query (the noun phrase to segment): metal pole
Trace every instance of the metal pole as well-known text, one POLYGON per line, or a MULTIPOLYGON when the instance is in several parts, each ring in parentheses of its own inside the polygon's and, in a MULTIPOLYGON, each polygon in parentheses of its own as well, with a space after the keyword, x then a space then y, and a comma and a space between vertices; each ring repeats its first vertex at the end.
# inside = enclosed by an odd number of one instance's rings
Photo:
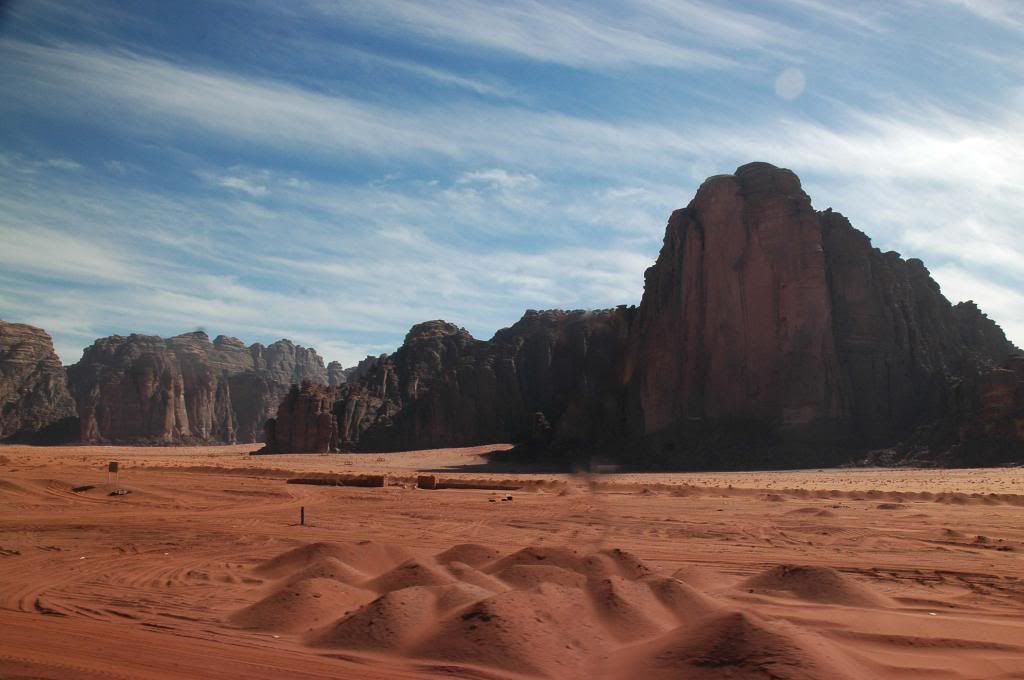
POLYGON ((300 525, 304 525, 304 506, 300 506, 300 525))

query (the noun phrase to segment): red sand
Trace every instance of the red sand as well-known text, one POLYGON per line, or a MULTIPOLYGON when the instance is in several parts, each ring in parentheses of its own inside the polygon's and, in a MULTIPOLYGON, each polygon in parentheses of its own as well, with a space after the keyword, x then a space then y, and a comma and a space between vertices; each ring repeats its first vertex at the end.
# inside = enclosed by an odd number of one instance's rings
POLYGON ((427 678, 431 677, 684 678, 1024 678, 1024 470, 835 470, 770 473, 568 476, 458 473, 457 465, 477 463, 489 447, 402 454, 247 457, 248 447, 173 449, 3 447, 0 473, 0 678, 427 678), (496 501, 508 492, 414 489, 417 471, 466 481, 528 480, 511 502, 496 501), (392 485, 380 489, 287 485, 285 479, 307 473, 388 474, 392 485), (121 461, 120 481, 107 485, 106 461, 121 461), (298 507, 306 507, 306 526, 298 526, 298 507), (116 486, 132 491, 127 496, 108 496, 116 486))

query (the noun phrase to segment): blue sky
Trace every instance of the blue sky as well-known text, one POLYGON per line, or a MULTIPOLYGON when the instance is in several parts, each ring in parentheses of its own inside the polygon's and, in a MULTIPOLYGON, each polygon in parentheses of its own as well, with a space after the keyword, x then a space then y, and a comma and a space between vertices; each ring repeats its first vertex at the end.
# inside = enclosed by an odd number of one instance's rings
POLYGON ((263 343, 287 336, 349 366, 363 356, 393 350, 416 321, 443 317, 486 339, 530 308, 596 308, 640 302, 644 270, 657 256, 669 212, 687 204, 703 179, 757 159, 797 171, 818 209, 832 207, 847 215, 881 247, 924 260, 950 300, 974 299, 1021 345, 1024 340, 1024 6, 1015 0, 907 0, 903 2, 621 0, 617 2, 253 0, 16 1, 0 5, 0 315, 49 329, 66 364, 97 336, 135 332, 169 335, 200 328, 263 343))

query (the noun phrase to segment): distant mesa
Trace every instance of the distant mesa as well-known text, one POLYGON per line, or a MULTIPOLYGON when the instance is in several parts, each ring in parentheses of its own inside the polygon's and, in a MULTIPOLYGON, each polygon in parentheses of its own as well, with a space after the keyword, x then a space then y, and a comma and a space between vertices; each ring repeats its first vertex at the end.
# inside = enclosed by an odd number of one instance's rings
POLYGON ((0 388, 4 401, 2 437, 31 436, 73 427, 77 413, 80 442, 169 444, 266 441, 265 452, 390 451, 518 442, 512 461, 608 460, 640 467, 719 469, 822 466, 867 459, 875 463, 986 465, 1024 461, 1024 357, 973 301, 950 304, 922 262, 879 250, 839 212, 814 210, 795 173, 766 163, 752 163, 705 180, 688 206, 671 214, 659 257, 647 271, 641 304, 597 311, 528 310, 520 320, 484 341, 443 319, 414 324, 395 353, 367 358, 348 370, 284 339, 267 347, 219 335, 212 343, 202 331, 167 339, 140 335, 99 339, 67 373, 67 387, 45 332, 16 324, 0 325, 0 388))
POLYGON ((38 441, 74 439, 77 432, 75 403, 67 387, 64 369, 54 350, 51 337, 43 330, 29 325, 0 321, 0 440, 15 441, 38 441))
POLYGON ((318 353, 282 339, 268 346, 257 343, 247 347, 238 339, 219 335, 212 343, 204 332, 198 331, 166 339, 154 336, 134 335, 102 338, 86 349, 81 360, 68 368, 68 383, 76 401, 81 424, 80 439, 86 443, 135 443, 162 444, 255 442, 263 439, 264 425, 292 384, 306 380, 326 382, 328 374, 318 353))

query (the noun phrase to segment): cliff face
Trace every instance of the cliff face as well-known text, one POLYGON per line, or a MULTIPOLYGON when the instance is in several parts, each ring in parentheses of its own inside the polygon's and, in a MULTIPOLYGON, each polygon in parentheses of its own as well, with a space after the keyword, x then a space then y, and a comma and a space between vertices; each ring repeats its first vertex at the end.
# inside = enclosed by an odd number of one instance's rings
POLYGON ((266 441, 272 444, 276 452, 302 452, 323 453, 338 450, 337 421, 333 413, 333 407, 339 395, 338 389, 334 386, 306 382, 291 387, 277 409, 275 417, 266 421, 266 441))
POLYGON ((971 304, 950 305, 919 259, 903 260, 896 252, 882 253, 841 215, 830 210, 816 213, 792 172, 759 162, 739 168, 735 175, 710 178, 688 207, 672 215, 658 262, 647 272, 644 296, 631 332, 625 373, 631 435, 655 438, 670 451, 699 426, 754 424, 757 431, 775 433, 779 441, 829 444, 844 447, 884 446, 953 411, 955 383, 1004 362, 1013 348, 1000 329, 971 304))
MULTIPOLYGON (((529 439, 539 413, 548 422, 557 423, 557 435, 567 441, 589 441, 621 431, 621 392, 619 373, 629 314, 625 309, 595 312, 529 311, 516 325, 498 332, 491 341, 478 341, 463 329, 443 321, 431 321, 414 326, 397 352, 362 364, 362 375, 339 388, 333 411, 341 448, 380 451, 469 445, 529 439)), ((292 441, 278 435, 268 442, 270 449, 283 452, 296 450, 292 441)))
MULTIPOLYGON (((816 212, 794 173, 761 162, 706 180, 689 206, 672 214, 659 258, 647 272, 640 307, 596 312, 531 312, 484 343, 452 324, 438 321, 415 325, 396 354, 364 360, 336 392, 333 410, 341 448, 389 450, 515 441, 612 453, 630 460, 690 466, 825 464, 824 452, 890 446, 943 419, 962 424, 945 446, 958 446, 967 439, 1018 431, 1012 370, 996 370, 1014 350, 999 328, 972 303, 949 304, 921 261, 880 252, 838 212, 816 212), (793 444, 813 455, 795 462, 777 456, 793 444)), ((286 451, 293 443, 270 444, 286 451)))
POLYGON ((852 227, 842 215, 828 210, 820 214, 826 259, 828 263, 837 353, 844 368, 843 387, 849 407, 847 419, 864 442, 884 444, 920 425, 942 417, 950 408, 954 382, 1004 363, 1013 348, 999 328, 970 303, 951 306, 919 259, 904 260, 895 252, 884 253, 872 247, 868 237, 852 227))
POLYGON ((336 361, 332 361, 327 366, 327 375, 328 385, 333 386, 337 386, 347 382, 347 375, 341 364, 336 361))
POLYGON ((165 339, 154 336, 114 336, 98 340, 86 350, 81 361, 67 369, 81 422, 81 441, 93 443, 190 443, 256 441, 262 438, 266 419, 272 415, 292 384, 308 380, 326 383, 327 377, 322 359, 312 350, 299 347, 284 339, 266 347, 258 343, 248 347, 237 339, 219 335, 212 343, 204 332, 196 332, 165 339))
POLYGON ((628 385, 631 432, 646 435, 672 428, 681 422, 734 418, 769 423, 785 432, 823 436, 844 430, 846 406, 834 337, 828 278, 818 219, 794 174, 762 163, 741 167, 734 176, 719 176, 706 180, 689 206, 672 214, 659 259, 646 275, 644 295, 631 334, 624 379, 628 385))
POLYGON ((1019 454, 1024 446, 1024 354, 1017 354, 1007 360, 1003 367, 993 370, 982 376, 974 393, 976 400, 970 413, 961 426, 960 441, 970 448, 988 447, 1007 454, 1005 458, 1010 459, 1019 454))
POLYGON ((67 387, 65 371, 54 350, 50 336, 41 329, 27 325, 0 321, 0 440, 12 438, 30 441, 75 416, 75 406, 67 387))
POLYGON ((924 429, 905 446, 915 458, 944 465, 975 467, 1024 461, 1024 354, 1015 354, 1007 359, 1002 366, 965 378, 956 385, 953 407, 943 419, 924 429))

